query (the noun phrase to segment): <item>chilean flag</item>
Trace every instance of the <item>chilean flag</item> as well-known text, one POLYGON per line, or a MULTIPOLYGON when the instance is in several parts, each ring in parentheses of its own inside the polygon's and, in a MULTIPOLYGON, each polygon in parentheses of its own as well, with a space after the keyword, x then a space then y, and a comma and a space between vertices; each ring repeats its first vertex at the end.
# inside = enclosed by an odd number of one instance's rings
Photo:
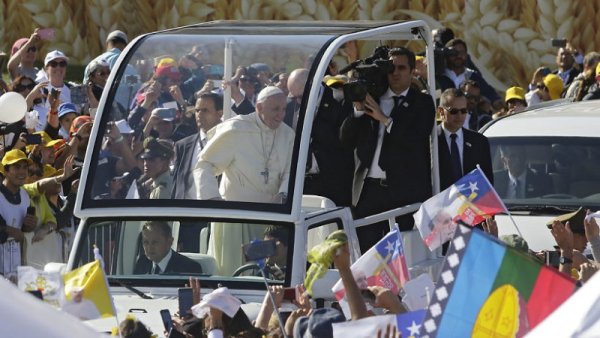
POLYGON ((432 250, 436 249, 452 237, 458 223, 473 226, 482 222, 487 218, 502 212, 508 213, 504 204, 479 167, 477 167, 445 190, 425 201, 414 215, 415 224, 427 246, 432 250))
MULTIPOLYGON (((390 289, 394 294, 398 294, 402 286, 409 278, 408 270, 403 249, 401 234, 397 228, 389 233, 373 247, 363 254, 351 267, 352 272, 360 289, 365 289, 369 286, 381 286, 390 289)), ((332 289, 339 301, 345 297, 345 292, 341 278, 332 289)))

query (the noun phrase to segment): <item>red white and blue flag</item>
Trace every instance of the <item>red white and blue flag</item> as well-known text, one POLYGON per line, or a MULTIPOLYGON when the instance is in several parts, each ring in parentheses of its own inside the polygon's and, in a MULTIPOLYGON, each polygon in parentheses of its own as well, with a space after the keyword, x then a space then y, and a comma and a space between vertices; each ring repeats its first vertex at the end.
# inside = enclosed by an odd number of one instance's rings
POLYGON ((473 226, 482 222, 487 218, 499 213, 508 212, 504 204, 482 171, 477 167, 445 190, 425 201, 414 215, 415 224, 426 244, 430 250, 434 250, 453 237, 454 231, 458 223, 473 226))
MULTIPOLYGON (((398 294, 402 286, 409 278, 408 270, 403 249, 401 234, 398 229, 394 229, 375 245, 362 255, 351 267, 352 272, 360 289, 365 289, 369 286, 381 286, 390 289, 394 294, 398 294)), ((332 290, 335 294, 339 301, 345 297, 345 291, 341 279, 334 286, 332 290)))

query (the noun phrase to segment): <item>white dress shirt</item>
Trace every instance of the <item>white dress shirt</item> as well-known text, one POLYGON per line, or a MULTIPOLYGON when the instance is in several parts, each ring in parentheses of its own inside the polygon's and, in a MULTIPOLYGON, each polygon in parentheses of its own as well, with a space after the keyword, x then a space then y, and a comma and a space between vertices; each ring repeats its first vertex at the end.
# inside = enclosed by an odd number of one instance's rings
POLYGON ((462 73, 457 75, 454 71, 446 68, 445 71, 445 75, 450 79, 453 81, 455 88, 459 88, 460 84, 466 80, 465 75, 466 71, 466 67, 464 72, 462 73))
POLYGON ((171 258, 172 254, 172 250, 169 250, 169 251, 165 257, 157 264, 153 262, 152 264, 153 264, 152 272, 156 271, 155 270, 156 264, 160 268, 160 272, 163 273, 164 273, 169 262, 171 258))
MULTIPOLYGON (((386 175, 384 171, 380 168, 379 163, 379 159, 381 151, 384 134, 384 132, 390 132, 391 126, 386 130, 384 123, 380 122, 379 125, 378 135, 376 148, 370 168, 368 173, 368 177, 372 178, 385 179, 386 175)), ((394 106, 394 96, 406 96, 408 92, 408 87, 406 90, 399 94, 394 93, 389 87, 388 90, 384 93, 380 99, 380 108, 382 112, 385 116, 389 117, 394 106)))
MULTIPOLYGON (((464 137, 463 133, 462 128, 453 133, 457 135, 456 140, 456 141, 458 148, 461 167, 464 167, 463 162, 464 144, 464 137)), ((444 128, 443 124, 442 123, 442 128, 446 142, 451 153, 451 140, 450 136, 452 133, 444 128)))

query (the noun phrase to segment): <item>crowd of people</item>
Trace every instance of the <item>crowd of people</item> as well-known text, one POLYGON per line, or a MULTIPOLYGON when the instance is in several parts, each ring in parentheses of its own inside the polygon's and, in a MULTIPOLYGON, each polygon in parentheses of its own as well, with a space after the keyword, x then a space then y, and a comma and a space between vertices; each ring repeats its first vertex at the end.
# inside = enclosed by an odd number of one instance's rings
MULTIPOLYGON (((387 86, 378 98, 368 93, 364 99, 352 101, 344 87, 355 79, 340 73, 332 60, 322 83, 322 95, 313 124, 305 175, 304 193, 326 196, 338 205, 351 207, 356 219, 413 203, 422 202, 432 196, 430 136, 436 127, 442 191, 479 164, 489 180, 494 182, 489 141, 477 130, 493 119, 522 110, 539 102, 568 98, 576 101, 600 99, 600 54, 592 51, 583 56, 568 44, 557 50, 555 71, 541 67, 534 72, 531 83, 511 86, 502 96, 490 86, 469 58, 467 44, 446 29, 436 32, 436 42, 444 62, 435 74, 436 88, 441 89, 439 97, 429 96, 426 59, 404 47, 392 48, 386 53, 392 68, 385 76, 387 86)), ((183 56, 166 55, 155 60, 128 64, 108 110, 110 117, 94 169, 90 197, 94 199, 191 199, 283 203, 287 201, 295 133, 302 119, 300 112, 311 65, 285 72, 274 73, 266 63, 240 65, 231 79, 223 81, 223 67, 206 63, 207 49, 195 45, 183 56), (226 104, 236 115, 224 120, 226 104), (231 102, 224 102, 223 91, 230 90, 231 102)), ((10 82, 0 90, 20 93, 28 104, 24 120, 3 127, 1 143, 0 228, 1 274, 15 281, 17 265, 43 267, 46 262, 65 262, 76 226, 72 211, 82 166, 100 98, 116 61, 130 40, 124 32, 114 31, 106 38, 106 51, 87 65, 81 84, 65 83, 69 57, 57 49, 46 53, 41 70, 34 66, 42 43, 36 29, 31 36, 14 42, 7 68, 10 82)), ((562 253, 561 272, 575 270, 584 281, 597 269, 599 230, 592 217, 578 226, 557 221, 550 226, 562 253), (594 261, 580 254, 588 240, 593 245, 594 261)), ((208 333, 221 330, 228 337, 283 336, 280 326, 271 322, 273 309, 266 297, 261 314, 253 326, 239 308, 233 317, 212 308, 199 323, 208 333)), ((296 309, 283 325, 287 336, 304 337, 320 325, 306 323, 339 319, 340 314, 310 308, 310 302, 299 295, 296 309)), ((369 315, 349 269, 350 258, 346 247, 334 258, 346 290, 353 320, 369 315)), ((507 169, 506 178, 495 185, 502 197, 512 198, 525 194, 514 183, 525 169, 518 166, 514 149, 501 149, 507 169)), ((362 253, 383 237, 390 227, 386 222, 357 229, 362 253)), ((159 252, 160 259, 152 259, 153 249, 143 244, 148 260, 135 267, 143 274, 170 269, 162 259, 177 252, 159 252)), ((376 295, 375 304, 394 314, 405 311, 397 296, 380 288, 371 290, 376 295)), ((143 229, 144 239, 163 234, 172 241, 169 226, 157 221, 143 229)), ((414 228, 411 214, 396 218, 401 231, 414 228)), ((282 289, 273 288, 277 305, 282 301, 282 289)), ((123 332, 142 327, 124 322, 123 332)), ((493 220, 482 226, 494 235, 493 220)), ((189 270, 199 269, 189 261, 189 270)))

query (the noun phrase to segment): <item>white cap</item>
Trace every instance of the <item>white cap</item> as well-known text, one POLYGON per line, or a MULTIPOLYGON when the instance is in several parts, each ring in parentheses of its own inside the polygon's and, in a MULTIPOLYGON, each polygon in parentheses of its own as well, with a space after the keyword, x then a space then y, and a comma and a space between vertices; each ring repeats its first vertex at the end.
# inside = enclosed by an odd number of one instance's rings
POLYGON ((127 35, 123 32, 119 30, 114 30, 116 31, 113 31, 107 36, 106 41, 107 42, 113 39, 118 38, 122 40, 126 43, 128 43, 128 39, 127 35))
POLYGON ((63 59, 68 62, 68 58, 66 57, 64 53, 58 50, 56 50, 49 52, 46 56, 44 62, 44 66, 47 66, 49 62, 50 62, 57 59, 63 59))
POLYGON ((125 119, 122 119, 115 122, 115 123, 118 129, 121 134, 130 134, 134 133, 134 130, 132 130, 125 119))
POLYGON ((263 89, 259 93, 256 101, 257 103, 265 101, 268 97, 280 94, 285 95, 285 94, 280 88, 273 86, 268 86, 263 89))

